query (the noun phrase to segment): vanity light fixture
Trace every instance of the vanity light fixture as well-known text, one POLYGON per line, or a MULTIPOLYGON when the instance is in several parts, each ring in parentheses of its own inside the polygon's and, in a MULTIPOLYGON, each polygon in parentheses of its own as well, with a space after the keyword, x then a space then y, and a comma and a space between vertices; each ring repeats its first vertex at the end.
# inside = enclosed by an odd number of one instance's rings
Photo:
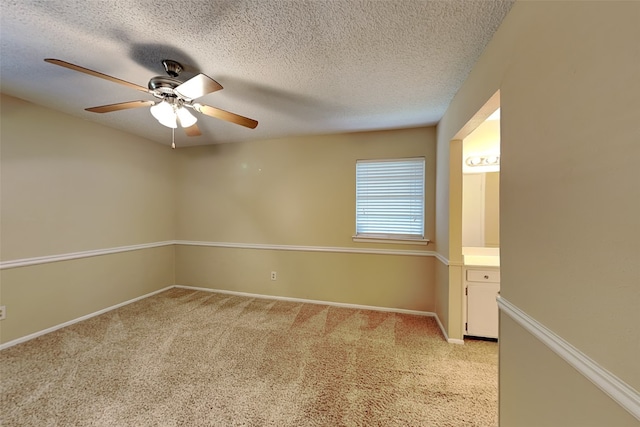
POLYGON ((493 165, 499 164, 499 156, 489 156, 485 158, 486 164, 493 165))
POLYGON ((482 166, 496 166, 500 164, 500 155, 487 155, 485 156, 472 156, 468 157, 465 161, 466 165, 471 167, 482 166))

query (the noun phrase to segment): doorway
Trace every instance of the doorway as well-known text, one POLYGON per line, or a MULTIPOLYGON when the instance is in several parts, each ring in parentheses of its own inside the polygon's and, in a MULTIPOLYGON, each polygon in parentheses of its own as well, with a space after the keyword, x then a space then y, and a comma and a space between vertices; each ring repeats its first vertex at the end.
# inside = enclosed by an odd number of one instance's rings
MULTIPOLYGON (((469 267, 490 267, 486 263, 492 260, 496 265, 490 266, 499 269, 499 240, 486 234, 488 228, 492 227, 483 221, 484 230, 476 232, 476 237, 482 235, 482 246, 463 246, 463 162, 467 161, 463 154, 463 142, 500 108, 500 92, 498 91, 488 100, 454 136, 450 142, 449 157, 449 273, 449 325, 448 329, 450 341, 462 343, 467 333, 467 294, 468 290, 466 280, 469 267), (493 239, 492 247, 485 247, 487 241, 491 244, 493 239), (467 248, 478 248, 474 251, 467 248), (463 247, 466 248, 463 254, 463 247)), ((496 154, 489 152, 482 152, 484 156, 466 156, 479 158, 467 160, 470 162, 478 162, 486 166, 495 161, 489 154, 496 154)), ((488 276, 488 281, 499 280, 499 274, 485 272, 480 277, 488 276)), ((483 215, 487 216, 487 212, 483 210, 483 215)), ((498 130, 501 124, 497 124, 498 130)), ((499 237, 499 225, 497 231, 499 237)), ((486 186, 486 176, 484 180, 486 186)))
POLYGON ((500 177, 500 109, 498 108, 484 121, 477 126, 462 142, 462 218, 463 302, 463 337, 490 339, 498 339, 498 325, 499 311, 496 299, 500 289, 499 183, 500 177))

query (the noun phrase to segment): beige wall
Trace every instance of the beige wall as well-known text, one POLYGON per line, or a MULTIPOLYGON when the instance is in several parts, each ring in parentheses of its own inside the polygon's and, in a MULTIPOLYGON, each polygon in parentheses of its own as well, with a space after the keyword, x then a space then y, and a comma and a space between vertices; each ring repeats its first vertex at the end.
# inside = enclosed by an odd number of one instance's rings
POLYGON ((500 335, 508 338, 500 341, 500 361, 506 360, 511 363, 503 363, 500 370, 500 425, 505 426, 530 427, 601 427, 605 426, 618 427, 638 427, 638 420, 605 395, 576 370, 568 367, 562 359, 545 346, 540 344, 535 337, 523 329, 507 316, 503 314, 500 320, 500 335))
POLYGON ((172 285, 173 279, 174 246, 161 247, 67 261, 56 262, 25 267, 0 270, 2 304, 7 306, 7 318, 2 321, 0 332, 1 343, 8 342, 78 318, 172 285))
MULTIPOLYGON (((411 129, 316 136, 188 148, 181 150, 178 165, 178 207, 177 238, 181 240, 280 245, 430 251, 433 246, 390 244, 356 243, 351 240, 355 230, 355 162, 359 159, 392 158, 422 156, 426 158, 426 206, 425 231, 427 238, 434 239, 435 166, 435 128, 417 128, 411 129)), ((431 257, 306 252, 300 253, 276 251, 221 249, 191 247, 179 248, 176 265, 177 283, 275 295, 401 308, 418 307, 431 312, 434 308, 434 269, 431 257), (278 281, 269 281, 269 271, 278 271, 278 281)))
MULTIPOLYGON (((435 154, 435 128, 417 128, 412 129, 316 136, 186 148, 179 150, 178 179, 179 205, 177 235, 179 239, 232 242, 353 247, 363 247, 368 245, 351 242, 355 232, 355 162, 359 159, 396 158, 422 156, 426 157, 426 204, 425 235, 433 240, 434 228, 435 154)), ((432 246, 384 245, 378 247, 404 249, 431 250, 432 246)))
MULTIPOLYGON (((1 197, 0 257, 3 261, 172 240, 175 221, 175 190, 172 151, 165 146, 22 101, 2 94, 1 103, 0 187, 1 197)), ((7 319, 0 322, 0 340, 4 342, 32 333, 173 284, 173 247, 167 247, 71 261, 3 270, 0 279, 0 304, 7 306, 7 319)))
MULTIPOLYGON (((442 256, 447 259, 449 258, 449 229, 450 217, 449 219, 450 205, 449 183, 450 177, 450 142, 438 136, 437 138, 436 153, 437 157, 436 166, 436 188, 435 193, 436 197, 435 206, 435 250, 442 256)), ((440 135, 440 124, 437 125, 437 135, 440 135)))
POLYGON ((183 246, 178 245, 176 249, 176 283, 200 287, 258 294, 371 306, 434 312, 434 256, 403 256, 295 251, 183 246), (277 271, 277 281, 270 281, 270 271, 277 271))
POLYGON ((450 331, 449 318, 449 267, 439 260, 435 260, 435 267, 435 312, 440 320, 445 331, 450 331))
MULTIPOLYGON (((426 128, 321 136, 171 150, 165 146, 2 95, 2 225, 1 256, 4 261, 180 239, 205 241, 350 248, 430 251, 433 246, 353 243, 356 159, 426 156, 426 235, 433 240, 435 219, 435 128, 426 128)), ((347 303, 426 311, 435 310, 434 257, 295 251, 275 251, 169 246, 4 270, 0 277, 0 303, 7 306, 8 318, 1 323, 1 343, 16 339, 176 283, 174 266, 179 284, 347 303), (278 281, 269 281, 269 272, 278 271, 278 281)))
POLYGON ((173 239, 175 187, 172 162, 173 152, 165 146, 4 95, 1 99, 2 105, 1 151, 2 231, 1 252, 2 260, 8 260, 160 241, 173 239))
MULTIPOLYGON (((500 89, 502 119, 501 150, 501 295, 634 388, 640 390, 640 372, 636 365, 640 337, 637 326, 640 322, 640 264, 638 256, 640 201, 638 194, 640 171, 634 160, 640 157, 638 118, 640 113, 640 53, 638 49, 640 2, 517 2, 455 97, 438 128, 438 150, 445 150, 449 142, 493 94, 500 89)), ((542 343, 524 336, 524 330, 508 327, 501 330, 500 383, 502 426, 528 425, 520 421, 541 408, 540 401, 530 400, 520 391, 528 387, 528 395, 541 396, 553 389, 555 396, 566 396, 572 403, 551 405, 540 425, 574 426, 580 412, 597 400, 602 419, 620 419, 618 407, 607 403, 609 398, 589 382, 572 379, 573 368, 563 362, 546 363, 550 359, 530 357, 545 351, 542 343), (545 383, 531 379, 531 372, 538 372, 547 379, 545 383)), ((448 183, 437 183, 440 196, 448 183)), ((438 179, 446 174, 438 170, 438 179)))

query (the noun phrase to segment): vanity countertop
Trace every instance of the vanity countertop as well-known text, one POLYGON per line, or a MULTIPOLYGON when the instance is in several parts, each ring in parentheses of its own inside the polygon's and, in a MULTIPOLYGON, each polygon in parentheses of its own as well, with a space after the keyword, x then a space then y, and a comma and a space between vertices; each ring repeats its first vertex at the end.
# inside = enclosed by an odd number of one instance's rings
POLYGON ((499 248, 471 247, 463 247, 463 258, 465 266, 475 266, 496 267, 500 267, 500 252, 499 248))

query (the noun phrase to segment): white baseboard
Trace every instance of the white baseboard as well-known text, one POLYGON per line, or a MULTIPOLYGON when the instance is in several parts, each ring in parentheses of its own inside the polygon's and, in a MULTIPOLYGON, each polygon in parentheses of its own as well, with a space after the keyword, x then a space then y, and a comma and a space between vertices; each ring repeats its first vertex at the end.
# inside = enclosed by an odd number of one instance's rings
POLYGON ((464 340, 462 339, 449 338, 447 332, 436 313, 434 316, 438 324, 440 329, 445 338, 448 343, 455 344, 464 345, 464 340))
POLYGON ((175 288, 210 292, 255 298, 324 305, 346 308, 375 311, 398 313, 430 317, 434 317, 446 341, 453 344, 464 344, 463 340, 449 338, 439 318, 435 312, 364 305, 326 301, 259 294, 217 289, 197 287, 181 285, 173 285, 100 310, 54 326, 19 338, 0 345, 0 350, 25 342, 46 334, 102 314, 170 289, 175 288))
POLYGON ((397 313, 433 317, 437 317, 436 313, 424 311, 374 306, 362 305, 347 303, 297 298, 292 297, 276 296, 235 291, 179 285, 174 285, 177 288, 202 291, 248 297, 254 298, 275 300, 293 302, 314 304, 356 309, 397 313))
POLYGON ((417 315, 421 316, 434 317, 446 341, 455 344, 464 344, 464 340, 449 338, 439 318, 435 312, 431 312, 414 310, 364 305, 317 300, 259 294, 234 291, 181 285, 177 285, 174 287, 185 289, 219 293, 238 296, 294 302, 314 304, 325 305, 346 308, 365 310, 388 312, 417 315))
POLYGON ((324 305, 346 308, 365 310, 388 312, 417 315, 421 316, 434 317, 446 341, 453 344, 464 344, 464 340, 449 338, 436 312, 432 312, 394 308, 344 303, 288 297, 266 295, 226 290, 197 287, 181 285, 177 285, 174 287, 185 289, 219 293, 240 296, 264 299, 324 305))
POLYGON ((170 289, 174 286, 169 286, 164 288, 129 300, 77 318, 54 326, 13 340, 0 345, 0 350, 2 350, 33 339, 57 330, 105 313, 118 308, 132 303, 149 297, 170 289))
POLYGON ((561 337, 543 325, 503 297, 497 296, 498 307, 507 315, 579 372, 637 419, 640 420, 640 393, 622 380, 601 366, 561 337))

